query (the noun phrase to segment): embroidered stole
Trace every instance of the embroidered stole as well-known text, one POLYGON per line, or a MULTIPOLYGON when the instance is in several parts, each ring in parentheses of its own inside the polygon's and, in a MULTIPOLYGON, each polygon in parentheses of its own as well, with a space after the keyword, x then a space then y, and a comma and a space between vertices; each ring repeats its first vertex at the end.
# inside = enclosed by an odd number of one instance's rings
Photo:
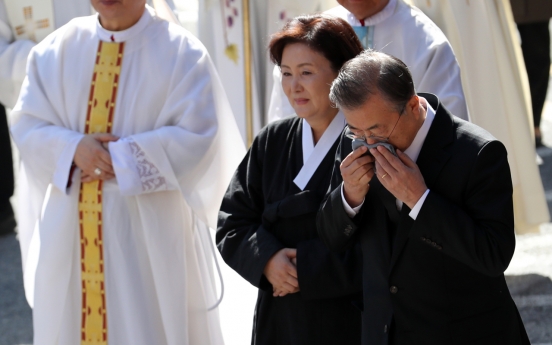
MULTIPOLYGON (((79 203, 80 236, 81 252, 82 308, 81 345, 107 345, 107 319, 105 289, 102 220, 102 180, 81 184, 79 203)), ((86 134, 111 132, 119 79, 124 48, 124 43, 99 42, 90 91, 85 128, 86 134)))

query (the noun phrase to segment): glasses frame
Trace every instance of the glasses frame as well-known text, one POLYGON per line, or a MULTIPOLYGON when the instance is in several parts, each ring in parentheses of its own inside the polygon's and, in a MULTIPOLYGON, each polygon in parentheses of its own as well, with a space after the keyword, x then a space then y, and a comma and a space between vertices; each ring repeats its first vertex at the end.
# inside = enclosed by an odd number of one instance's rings
POLYGON ((366 142, 368 138, 369 139, 374 140, 377 142, 388 142, 389 139, 393 133, 398 123, 403 116, 402 114, 404 113, 406 106, 406 104, 405 104, 399 114, 398 118, 393 127, 391 131, 387 137, 384 137, 371 134, 368 136, 366 136, 366 131, 364 130, 357 130, 363 132, 363 135, 360 136, 355 134, 350 128, 347 124, 346 128, 345 135, 346 136, 351 139, 361 140, 366 142))

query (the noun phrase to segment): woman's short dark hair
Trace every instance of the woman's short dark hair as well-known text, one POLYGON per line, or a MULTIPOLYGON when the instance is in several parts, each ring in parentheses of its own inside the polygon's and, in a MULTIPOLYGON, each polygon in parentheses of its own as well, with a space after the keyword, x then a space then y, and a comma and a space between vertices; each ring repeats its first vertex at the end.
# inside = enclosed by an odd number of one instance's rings
POLYGON ((277 65, 281 66, 283 52, 286 45, 294 43, 301 43, 322 54, 326 59, 330 61, 332 69, 337 73, 345 62, 353 58, 361 52, 363 48, 352 27, 344 20, 340 18, 325 14, 317 14, 315 15, 305 15, 294 18, 287 22, 281 30, 272 35, 268 48, 270 55, 271 61, 277 65))

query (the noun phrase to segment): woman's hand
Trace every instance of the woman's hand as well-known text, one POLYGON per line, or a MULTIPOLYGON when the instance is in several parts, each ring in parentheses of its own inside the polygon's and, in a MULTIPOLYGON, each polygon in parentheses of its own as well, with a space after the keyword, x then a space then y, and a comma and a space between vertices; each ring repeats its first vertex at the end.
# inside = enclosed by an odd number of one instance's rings
POLYGON ((273 255, 265 267, 264 274, 272 285, 273 287, 273 297, 282 297, 291 293, 295 293, 299 291, 299 286, 296 265, 291 261, 296 259, 296 249, 288 248, 284 248, 273 255))
POLYGON ((114 178, 115 174, 112 165, 111 157, 104 145, 105 145, 112 141, 117 141, 119 138, 107 133, 97 133, 95 134, 88 134, 80 141, 77 147, 74 158, 74 162, 77 167, 81 169, 82 173, 81 178, 82 182, 91 182, 97 180, 108 180, 114 178), (99 175, 95 173, 96 168, 102 172, 99 175))

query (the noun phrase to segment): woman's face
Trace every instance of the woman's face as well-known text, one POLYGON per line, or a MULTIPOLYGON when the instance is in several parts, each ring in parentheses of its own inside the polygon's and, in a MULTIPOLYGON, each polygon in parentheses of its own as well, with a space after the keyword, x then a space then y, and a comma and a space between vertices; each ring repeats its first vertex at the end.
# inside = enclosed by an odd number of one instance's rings
POLYGON ((293 43, 285 46, 283 52, 281 64, 282 80, 282 87, 290 103, 299 117, 307 119, 312 119, 335 115, 336 110, 332 107, 329 97, 330 87, 337 74, 331 67, 331 63, 321 54, 313 50, 304 44, 300 43, 293 43))

